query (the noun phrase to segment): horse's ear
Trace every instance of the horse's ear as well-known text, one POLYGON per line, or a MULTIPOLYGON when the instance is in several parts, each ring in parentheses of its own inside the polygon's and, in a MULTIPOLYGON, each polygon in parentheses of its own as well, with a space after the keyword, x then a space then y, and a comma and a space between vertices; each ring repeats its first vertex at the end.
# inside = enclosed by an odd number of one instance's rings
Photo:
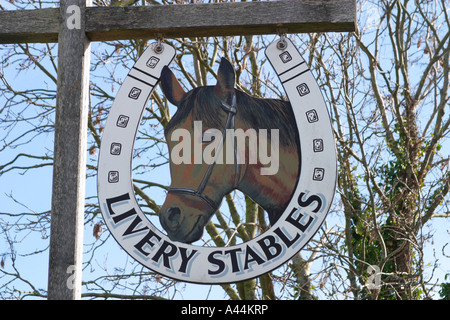
POLYGON ((231 100, 233 95, 236 80, 236 76, 235 71, 232 64, 226 59, 222 57, 220 64, 217 75, 217 83, 214 88, 215 94, 221 99, 231 104, 231 100))
POLYGON ((179 106, 184 95, 186 93, 180 84, 171 70, 165 65, 162 70, 160 81, 162 90, 164 94, 170 102, 174 105, 178 107, 179 106))

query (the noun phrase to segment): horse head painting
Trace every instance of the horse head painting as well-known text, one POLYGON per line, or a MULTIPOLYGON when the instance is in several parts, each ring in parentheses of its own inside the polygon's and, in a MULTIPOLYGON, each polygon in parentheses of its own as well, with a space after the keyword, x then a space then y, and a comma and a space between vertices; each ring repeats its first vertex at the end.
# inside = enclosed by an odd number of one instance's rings
POLYGON ((189 243, 199 240, 202 236, 204 227, 219 208, 223 198, 234 190, 238 190, 250 197, 267 212, 269 221, 273 225, 284 211, 290 200, 299 176, 300 164, 299 137, 295 119, 290 102, 276 99, 264 99, 253 97, 235 88, 236 76, 234 68, 228 60, 222 57, 217 74, 217 83, 213 86, 201 86, 186 93, 168 66, 163 68, 161 76, 161 88, 170 103, 176 106, 177 110, 165 128, 164 132, 169 149, 171 184, 164 203, 159 212, 160 222, 171 240, 189 243), (274 161, 269 167, 270 158, 274 161))

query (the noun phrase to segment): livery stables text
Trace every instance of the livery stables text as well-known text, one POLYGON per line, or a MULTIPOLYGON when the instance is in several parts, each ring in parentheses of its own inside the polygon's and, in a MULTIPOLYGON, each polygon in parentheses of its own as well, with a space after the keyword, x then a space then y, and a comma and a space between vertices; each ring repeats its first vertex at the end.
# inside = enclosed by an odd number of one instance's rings
POLYGON ((142 223, 142 219, 134 208, 129 208, 130 193, 128 193, 115 197, 106 200, 107 210, 113 223, 118 227, 122 224, 123 238, 135 237, 134 248, 136 252, 156 265, 162 265, 169 271, 181 274, 188 278, 193 263, 200 263, 194 261, 198 259, 207 263, 207 275, 220 278, 229 274, 238 274, 252 271, 253 267, 272 262, 283 257, 288 249, 296 245, 301 237, 309 232, 309 228, 314 226, 316 218, 315 214, 324 210, 327 206, 324 196, 301 192, 297 200, 298 207, 294 207, 286 217, 281 226, 274 228, 273 233, 269 233, 253 244, 248 244, 244 247, 221 248, 211 252, 207 257, 201 257, 200 251, 195 249, 188 249, 183 243, 166 241, 153 230, 142 223))

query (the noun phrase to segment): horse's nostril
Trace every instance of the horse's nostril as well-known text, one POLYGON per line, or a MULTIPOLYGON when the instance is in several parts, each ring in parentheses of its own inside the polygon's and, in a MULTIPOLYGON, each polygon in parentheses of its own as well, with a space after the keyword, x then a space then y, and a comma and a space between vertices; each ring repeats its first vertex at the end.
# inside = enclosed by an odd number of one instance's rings
POLYGON ((181 210, 177 207, 171 207, 167 209, 167 216, 169 221, 174 225, 176 225, 180 224, 181 220, 181 210))

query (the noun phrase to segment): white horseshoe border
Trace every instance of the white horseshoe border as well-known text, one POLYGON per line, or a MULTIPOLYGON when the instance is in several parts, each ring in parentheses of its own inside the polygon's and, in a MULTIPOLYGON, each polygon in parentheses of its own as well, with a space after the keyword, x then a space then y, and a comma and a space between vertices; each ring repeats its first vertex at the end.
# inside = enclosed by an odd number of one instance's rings
POLYGON ((144 266, 165 276, 187 282, 210 284, 237 282, 256 277, 275 269, 287 261, 306 245, 319 229, 327 214, 334 196, 336 181, 336 155, 334 137, 327 108, 319 88, 305 61, 289 39, 285 39, 286 45, 282 50, 278 49, 276 40, 266 48, 266 55, 276 72, 291 103, 299 131, 301 154, 301 173, 290 203, 277 223, 264 233, 249 241, 230 247, 202 247, 172 241, 147 219, 137 203, 133 190, 131 166, 134 143, 145 106, 159 80, 163 66, 170 64, 175 56, 175 48, 163 43, 164 51, 156 54, 153 44, 142 54, 125 79, 111 108, 102 138, 99 158, 97 183, 99 204, 105 223, 115 239, 128 254, 144 266))

